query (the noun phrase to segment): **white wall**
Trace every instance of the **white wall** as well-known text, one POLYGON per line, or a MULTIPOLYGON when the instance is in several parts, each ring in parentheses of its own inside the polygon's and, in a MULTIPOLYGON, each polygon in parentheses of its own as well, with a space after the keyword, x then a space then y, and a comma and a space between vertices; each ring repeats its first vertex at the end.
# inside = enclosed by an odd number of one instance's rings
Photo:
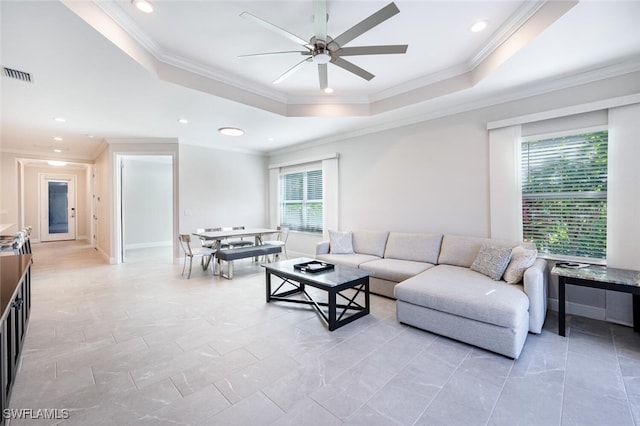
POLYGON ((168 156, 155 157, 143 156, 126 156, 123 160, 122 181, 124 236, 125 249, 172 245, 173 237, 173 169, 172 158, 168 156))
POLYGON ((211 149, 199 146, 179 145, 180 170, 179 199, 180 233, 192 233, 198 228, 233 226, 262 227, 267 226, 267 205, 266 200, 267 176, 265 159, 262 155, 258 155, 211 149))
MULTIPOLYGON (((436 119, 398 128, 323 144, 316 144, 270 153, 269 164, 285 163, 335 152, 339 153, 340 229, 368 229, 417 230, 483 236, 490 236, 489 153, 488 133, 486 127, 488 122, 604 99, 640 92, 640 72, 623 76, 436 119)), ((289 238, 289 245, 294 251, 313 254, 315 243, 322 238, 292 233, 289 238)))

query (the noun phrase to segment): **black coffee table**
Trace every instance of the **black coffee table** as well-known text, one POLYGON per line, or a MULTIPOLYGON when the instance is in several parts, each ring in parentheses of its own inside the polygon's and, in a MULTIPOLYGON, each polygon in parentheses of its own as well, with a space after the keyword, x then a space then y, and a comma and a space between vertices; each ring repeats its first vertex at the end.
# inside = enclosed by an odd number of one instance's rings
POLYGON ((328 330, 332 331, 370 313, 369 272, 356 268, 343 265, 335 265, 333 270, 317 272, 302 272, 294 268, 295 265, 315 260, 304 257, 271 263, 264 264, 266 276, 266 302, 277 301, 310 305, 314 307, 328 326, 328 330), (306 291, 305 286, 313 287, 327 292, 327 301, 317 301, 306 291), (279 278, 282 282, 272 291, 272 276, 279 278), (300 295, 304 298, 293 298, 300 295), (342 303, 338 303, 339 298, 342 303))

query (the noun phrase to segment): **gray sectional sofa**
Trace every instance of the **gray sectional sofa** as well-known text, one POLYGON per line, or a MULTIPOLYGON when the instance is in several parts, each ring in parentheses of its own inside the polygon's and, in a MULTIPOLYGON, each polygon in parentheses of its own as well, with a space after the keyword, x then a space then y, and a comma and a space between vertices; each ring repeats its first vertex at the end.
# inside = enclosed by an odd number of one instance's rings
POLYGON ((484 238, 424 233, 409 233, 378 231, 352 231, 351 236, 353 253, 332 253, 330 242, 325 240, 316 245, 316 258, 332 263, 345 264, 371 271, 370 286, 371 292, 396 299, 398 320, 403 323, 455 339, 502 354, 515 359, 519 356, 528 333, 540 333, 545 319, 547 306, 547 276, 545 259, 532 260, 533 264, 524 271, 522 281, 511 285, 501 279, 495 280, 484 274, 471 269, 479 254, 487 246, 510 249, 519 246, 528 246, 521 242, 511 242, 484 238))

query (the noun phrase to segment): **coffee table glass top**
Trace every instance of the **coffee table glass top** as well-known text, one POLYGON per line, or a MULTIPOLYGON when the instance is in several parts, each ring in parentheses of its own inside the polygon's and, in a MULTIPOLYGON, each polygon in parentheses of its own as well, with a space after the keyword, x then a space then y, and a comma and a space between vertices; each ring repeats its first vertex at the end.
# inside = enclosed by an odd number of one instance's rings
POLYGON ((268 270, 273 272, 286 274, 292 277, 296 277, 329 287, 331 287, 339 285, 369 276, 372 273, 357 268, 344 265, 340 265, 336 264, 333 270, 318 272, 304 272, 294 269, 294 265, 315 260, 310 258, 301 257, 297 258, 265 264, 262 265, 268 270))

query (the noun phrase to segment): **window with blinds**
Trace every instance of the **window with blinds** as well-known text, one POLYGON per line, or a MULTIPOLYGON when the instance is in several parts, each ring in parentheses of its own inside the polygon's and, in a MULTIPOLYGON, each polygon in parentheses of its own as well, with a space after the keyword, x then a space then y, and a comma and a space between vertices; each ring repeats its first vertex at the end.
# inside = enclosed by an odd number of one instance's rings
POLYGON ((604 130, 595 132, 538 140, 525 140, 522 144, 522 208, 524 240, 535 243, 541 253, 581 258, 606 259, 607 215, 607 178, 608 132, 604 130))
POLYGON ((322 170, 313 170, 291 173, 285 173, 280 176, 281 191, 280 210, 280 222, 282 226, 287 227, 291 230, 318 233, 322 233, 323 229, 323 185, 322 170))

